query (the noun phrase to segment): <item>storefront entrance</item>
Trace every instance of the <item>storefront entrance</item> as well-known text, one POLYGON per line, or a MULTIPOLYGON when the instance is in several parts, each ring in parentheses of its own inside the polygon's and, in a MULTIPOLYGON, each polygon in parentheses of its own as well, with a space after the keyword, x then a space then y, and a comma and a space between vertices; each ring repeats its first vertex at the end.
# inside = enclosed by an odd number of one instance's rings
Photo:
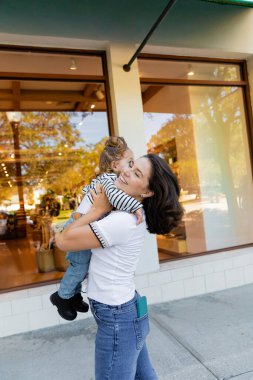
POLYGON ((0 183, 1 187, 0 202, 0 292, 60 280, 67 266, 64 252, 49 247, 50 231, 52 224, 66 221, 82 198, 82 189, 92 179, 105 138, 112 132, 107 77, 104 53, 98 52, 35 50, 22 49, 0 50, 0 183))
POLYGON ((147 150, 163 157, 173 169, 179 180, 181 187, 180 199, 185 211, 182 223, 167 236, 157 236, 160 260, 170 260, 219 251, 252 244, 253 228, 250 222, 253 211, 252 164, 252 145, 250 127, 251 114, 248 94, 249 90, 245 61, 220 60, 182 57, 144 56, 139 61, 147 150))

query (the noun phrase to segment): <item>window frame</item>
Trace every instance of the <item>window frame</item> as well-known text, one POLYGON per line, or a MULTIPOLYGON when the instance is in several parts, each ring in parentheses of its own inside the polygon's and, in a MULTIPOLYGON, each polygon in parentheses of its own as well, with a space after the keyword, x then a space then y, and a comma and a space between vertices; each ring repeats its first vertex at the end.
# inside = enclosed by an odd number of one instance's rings
MULTIPOLYGON (((154 85, 201 86, 212 86, 229 87, 234 86, 242 88, 243 99, 245 114, 247 133, 250 162, 252 178, 253 180, 253 117, 251 104, 250 89, 247 67, 247 61, 240 59, 231 59, 213 58, 189 56, 165 55, 145 53, 139 55, 138 60, 161 61, 182 61, 191 63, 192 62, 212 63, 231 64, 235 64, 240 66, 241 81, 223 81, 205 80, 183 79, 179 79, 140 77, 140 85, 154 85)), ((253 247, 253 242, 249 244, 238 245, 214 250, 206 251, 184 256, 180 256, 166 260, 162 260, 161 264, 173 261, 176 261, 201 256, 234 250, 250 247, 253 247)))
MULTIPOLYGON (((109 77, 107 63, 106 51, 102 50, 93 50, 75 49, 57 48, 37 47, 13 45, 6 45, 0 44, 0 51, 9 52, 29 53, 29 52, 41 54, 53 54, 69 56, 75 55, 84 56, 97 56, 101 58, 103 75, 77 75, 73 74, 69 75, 55 74, 33 73, 1 72, 0 70, 0 80, 8 80, 47 81, 76 82, 100 82, 104 84, 106 96, 106 108, 108 120, 109 135, 111 136, 115 135, 115 130, 113 122, 111 97, 110 94, 109 77)), ((15 286, 4 289, 0 289, 0 294, 43 286, 59 283, 59 279, 52 279, 24 285, 15 286)), ((59 111, 57 110, 51 109, 50 111, 59 111)))

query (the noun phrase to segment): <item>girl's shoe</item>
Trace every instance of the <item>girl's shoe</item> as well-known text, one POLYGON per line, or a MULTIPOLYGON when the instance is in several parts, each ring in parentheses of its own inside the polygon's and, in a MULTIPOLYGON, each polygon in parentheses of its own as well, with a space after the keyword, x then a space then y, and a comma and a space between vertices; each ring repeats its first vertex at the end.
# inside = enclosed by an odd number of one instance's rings
POLYGON ((75 319, 77 317, 77 313, 72 304, 72 299, 73 297, 69 299, 64 299, 59 296, 58 292, 54 292, 50 297, 50 300, 52 304, 56 306, 59 314, 63 319, 70 320, 70 321, 75 319))
POLYGON ((72 305, 75 311, 80 312, 84 312, 82 313, 88 312, 89 309, 89 305, 87 303, 83 301, 83 297, 82 297, 81 293, 77 293, 72 297, 70 299, 72 303, 72 305))

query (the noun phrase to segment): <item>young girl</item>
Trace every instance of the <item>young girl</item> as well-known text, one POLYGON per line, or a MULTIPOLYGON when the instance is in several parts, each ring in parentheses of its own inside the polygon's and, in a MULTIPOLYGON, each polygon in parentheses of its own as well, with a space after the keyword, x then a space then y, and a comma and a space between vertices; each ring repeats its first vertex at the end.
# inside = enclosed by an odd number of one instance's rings
MULTIPOLYGON (((133 153, 128 147, 123 137, 111 137, 106 141, 105 146, 100 158, 99 167, 99 175, 88 185, 83 190, 85 196, 77 209, 65 225, 64 228, 75 220, 89 211, 93 202, 90 190, 96 190, 97 183, 102 185, 109 201, 114 208, 136 214, 138 225, 142 220, 142 204, 135 199, 116 187, 114 183, 118 175, 123 168, 131 168, 133 165, 133 153)), ((84 302, 81 293, 81 284, 88 272, 89 264, 91 256, 91 250, 84 250, 86 251, 68 252, 66 257, 69 262, 69 266, 60 284, 59 290, 50 296, 50 301, 56 306, 61 317, 68 320, 73 320, 77 317, 77 312, 87 312, 89 308, 88 304, 84 302)))

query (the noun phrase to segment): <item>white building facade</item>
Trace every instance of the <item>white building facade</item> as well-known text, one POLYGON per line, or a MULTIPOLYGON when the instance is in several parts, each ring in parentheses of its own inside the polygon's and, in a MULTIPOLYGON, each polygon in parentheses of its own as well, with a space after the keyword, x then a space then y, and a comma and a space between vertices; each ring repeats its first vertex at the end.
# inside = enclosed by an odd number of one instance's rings
MULTIPOLYGON (((209 58, 220 60, 246 61, 250 91, 253 92, 253 9, 236 7, 229 8, 193 0, 192 10, 187 1, 179 1, 171 13, 144 48, 143 53, 170 56, 209 58), (181 30, 175 26, 180 19, 181 30)), ((150 304, 158 303, 207 293, 246 284, 253 283, 253 235, 250 231, 246 242, 234 245, 231 249, 222 247, 208 254, 188 256, 170 261, 159 262, 156 237, 148 234, 136 275, 136 286, 138 291, 146 295, 150 304)), ((51 32, 42 34, 34 33, 26 34, 20 33, 10 33, 0 29, 0 37, 1 45, 26 46, 52 48, 83 49, 84 51, 101 50, 106 52, 113 122, 115 133, 125 138, 137 157, 146 153, 145 130, 139 68, 136 60, 133 64, 130 72, 125 72, 121 67, 129 61, 138 46, 138 41, 131 38, 129 42, 126 37, 103 34, 103 27, 99 27, 93 38, 90 30, 87 39, 74 36, 56 35, 51 32)), ((64 323, 49 301, 49 295, 59 287, 57 283, 4 292, 0 293, 0 337, 64 323)), ((159 14, 150 12, 149 26, 159 14)), ((248 150, 249 162, 253 153, 248 150)), ((91 313, 77 318, 91 317, 91 313)), ((161 0, 159 10, 164 4, 161 0)), ((131 20, 129 28, 133 27, 131 20)), ((251 124, 251 117, 247 122, 251 124)), ((249 225, 253 221, 248 220, 249 225)))

